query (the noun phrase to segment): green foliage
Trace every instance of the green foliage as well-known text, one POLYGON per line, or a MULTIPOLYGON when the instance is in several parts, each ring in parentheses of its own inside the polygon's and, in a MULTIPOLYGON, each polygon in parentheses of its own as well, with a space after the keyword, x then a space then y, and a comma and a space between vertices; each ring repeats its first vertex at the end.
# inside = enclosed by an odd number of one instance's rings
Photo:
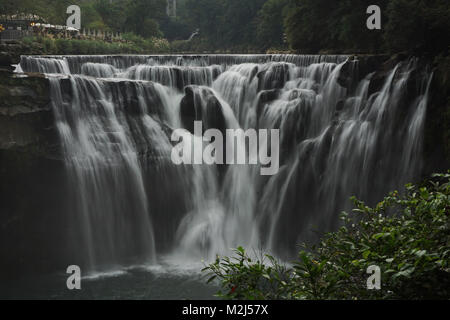
POLYGON ((126 11, 127 17, 125 23, 125 30, 132 32, 146 38, 153 37, 160 37, 161 35, 159 28, 158 19, 164 18, 167 1, 165 0, 135 0, 129 2, 126 11))
POLYGON ((112 2, 108 0, 78 0, 74 1, 68 0, 0 0, 0 7, 3 13, 13 13, 20 12, 37 14, 53 24, 65 24, 67 17, 66 9, 69 5, 76 4, 80 5, 82 28, 111 31, 128 32, 128 43, 110 43, 98 40, 75 40, 59 39, 55 40, 39 38, 32 41, 42 44, 44 54, 100 54, 123 53, 161 53, 170 51, 168 42, 164 40, 157 21, 165 16, 166 0, 116 0, 112 2), (139 36, 130 36, 131 32, 139 36))
POLYGON ((434 54, 447 51, 449 43, 447 35, 450 31, 450 2, 446 0, 434 0, 430 1, 420 0, 382 0, 375 3, 381 8, 382 30, 368 30, 365 25, 367 17, 366 8, 373 3, 367 0, 351 0, 342 1, 318 0, 292 0, 291 7, 285 17, 285 27, 291 47, 297 51, 315 53, 325 50, 344 52, 360 52, 369 53, 385 51, 394 52, 418 50, 434 54))
MULTIPOLYGON (((381 48, 382 36, 382 31, 370 30, 366 29, 366 20, 369 16, 365 13, 367 8, 372 2, 365 0, 339 1, 318 0, 293 0, 292 9, 287 13, 285 21, 286 32, 292 48, 301 52, 316 53, 323 50, 362 52, 378 52, 381 48)), ((383 9, 387 0, 376 2, 383 9)))
POLYGON ((166 0, 116 0, 112 2, 108 0, 94 0, 90 1, 76 0, 0 0, 1 13, 14 13, 18 12, 33 13, 45 18, 49 23, 56 24, 65 24, 68 16, 66 12, 67 7, 74 4, 79 5, 81 10, 81 18, 82 28, 127 32, 131 32, 147 38, 158 37, 162 36, 157 22, 165 17, 166 0))
POLYGON ((165 38, 166 38, 170 41, 177 40, 185 40, 189 38, 193 31, 185 22, 180 19, 174 19, 167 17, 161 20, 160 25, 161 32, 163 33, 165 38))
POLYGON ((422 52, 435 53, 443 52, 447 50, 449 45, 448 36, 450 32, 450 2, 447 0, 392 0, 387 7, 387 13, 389 21, 386 28, 385 36, 387 47, 390 51, 398 51, 414 49, 422 52))
POLYGON ((192 41, 180 40, 175 40, 171 42, 171 51, 175 53, 186 53, 197 52, 201 52, 204 50, 208 50, 208 44, 201 40, 196 39, 192 41))
POLYGON ((288 46, 294 51, 302 53, 336 52, 343 53, 377 53, 406 51, 434 54, 443 53, 448 55, 450 26, 450 0, 379 0, 376 4, 381 7, 382 30, 368 30, 366 26, 367 14, 365 9, 374 2, 367 0, 179 0, 176 19, 170 18, 165 14, 166 0, 71 0, 0 0, 0 13, 25 12, 35 13, 45 18, 52 24, 64 24, 67 18, 66 9, 69 4, 77 4, 81 6, 82 16, 82 27, 86 28, 135 33, 145 38, 162 37, 161 29, 169 40, 186 40, 194 30, 200 29, 200 37, 205 40, 188 45, 195 51, 217 51, 246 52, 265 51, 270 48, 284 49, 288 46), (285 33, 289 44, 283 43, 285 33))
POLYGON ((201 36, 207 39, 210 44, 211 49, 225 48, 230 49, 234 47, 257 47, 256 42, 256 19, 259 11, 266 0, 248 0, 244 1, 238 0, 186 0, 186 21, 192 30, 199 29, 201 36))
POLYGON ((103 41, 97 40, 54 39, 38 37, 36 38, 26 38, 23 43, 32 46, 35 44, 42 44, 42 54, 147 54, 166 53, 170 51, 170 46, 167 40, 156 38, 147 39, 131 34, 124 34, 124 38, 128 41, 125 43, 115 42, 111 43, 103 41))
POLYGON ((308 53, 311 52, 318 52, 325 45, 333 45, 334 41, 332 34, 327 34, 330 27, 326 25, 329 21, 328 13, 336 10, 336 2, 329 7, 326 0, 320 0, 316 1, 312 0, 297 0, 292 8, 289 12, 286 18, 286 31, 290 45, 293 49, 308 53))
POLYGON ((223 2, 220 0, 186 0, 186 19, 192 30, 199 29, 203 37, 213 41, 210 46, 215 46, 222 41, 222 35, 220 34, 222 22, 221 14, 223 11, 223 2))
POLYGON ((419 186, 407 185, 404 196, 394 191, 373 208, 354 198, 355 209, 352 214, 342 213, 343 225, 338 231, 325 235, 320 243, 311 247, 305 247, 291 267, 282 266, 271 257, 268 264, 261 260, 251 260, 242 248, 237 249, 235 258, 220 258, 203 270, 211 276, 210 281, 219 280, 223 289, 218 296, 229 299, 358 299, 450 299, 450 293, 450 224, 449 220, 450 206, 450 173, 434 175, 431 180, 419 186), (382 274, 381 290, 367 290, 366 283, 369 276, 366 272, 367 268, 373 265, 380 267, 382 274))
POLYGON ((83 28, 93 29, 100 30, 104 30, 108 29, 103 20, 102 21, 102 17, 96 9, 93 2, 87 2, 85 3, 81 3, 80 7, 81 13, 81 20, 83 28))
POLYGON ((77 3, 78 2, 73 3, 69 0, 0 0, 0 12, 8 14, 21 13, 33 13, 45 18, 49 21, 54 24, 64 24, 67 18, 66 10, 69 5, 77 3))
POLYGON ((112 4, 110 0, 97 0, 94 4, 95 9, 101 17, 102 21, 107 25, 110 30, 115 31, 125 31, 125 22, 127 18, 126 13, 127 8, 129 1, 127 0, 116 0, 112 2, 112 4))
POLYGON ((158 22, 152 19, 145 19, 143 23, 140 27, 141 31, 137 34, 139 34, 145 38, 157 37, 159 38, 163 36, 162 32, 160 31, 158 22))
POLYGON ((242 247, 238 247, 235 251, 236 256, 231 258, 227 257, 222 258, 218 257, 214 263, 204 268, 203 271, 208 273, 209 278, 208 283, 218 279, 223 289, 218 292, 217 296, 227 299, 260 300, 263 299, 287 299, 291 298, 287 285, 292 279, 293 275, 291 271, 270 255, 262 255, 254 260, 248 255, 242 247))
POLYGON ((284 17, 287 13, 287 11, 289 0, 268 0, 261 9, 258 14, 256 35, 258 44, 261 48, 268 49, 271 47, 276 47, 281 48, 285 46, 284 37, 284 28, 283 23, 284 17))

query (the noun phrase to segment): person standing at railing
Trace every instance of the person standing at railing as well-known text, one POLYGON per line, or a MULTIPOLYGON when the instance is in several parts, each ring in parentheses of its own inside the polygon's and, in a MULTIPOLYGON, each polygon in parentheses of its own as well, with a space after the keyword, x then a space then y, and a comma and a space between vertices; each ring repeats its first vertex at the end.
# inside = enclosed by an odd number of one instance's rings
POLYGON ((2 33, 5 29, 1 23, 0 26, 0 43, 2 39, 2 33))

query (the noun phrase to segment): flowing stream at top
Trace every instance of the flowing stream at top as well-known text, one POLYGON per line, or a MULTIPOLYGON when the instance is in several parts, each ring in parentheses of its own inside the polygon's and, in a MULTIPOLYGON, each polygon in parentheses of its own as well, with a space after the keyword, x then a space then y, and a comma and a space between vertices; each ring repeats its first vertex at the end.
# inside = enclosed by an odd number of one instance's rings
POLYGON ((237 246, 266 250, 281 257, 291 257, 300 242, 316 239, 316 233, 332 230, 337 227, 339 213, 350 208, 349 196, 355 195, 371 203, 380 199, 385 193, 413 180, 421 171, 422 139, 430 75, 419 70, 416 59, 402 62, 389 72, 381 86, 374 86, 373 73, 358 81, 358 63, 343 56, 250 55, 212 55, 208 56, 84 56, 22 57, 20 71, 46 73, 51 83, 52 103, 68 174, 67 217, 76 226, 68 236, 75 252, 91 270, 137 263, 156 263, 160 254, 169 254, 190 260, 211 259, 237 246), (194 120, 202 120, 205 127, 218 129, 237 128, 280 129, 280 172, 272 176, 260 176, 258 166, 176 166, 171 161, 172 144, 170 137, 174 129, 192 127, 194 120), (343 80, 344 68, 348 71, 348 81, 343 80))

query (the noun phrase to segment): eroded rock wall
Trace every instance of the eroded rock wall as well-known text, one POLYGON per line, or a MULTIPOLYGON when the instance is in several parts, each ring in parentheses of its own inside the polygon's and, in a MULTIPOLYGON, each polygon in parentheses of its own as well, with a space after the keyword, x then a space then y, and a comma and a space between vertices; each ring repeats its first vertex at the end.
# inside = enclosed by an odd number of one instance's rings
POLYGON ((6 70, 0 70, 0 250, 1 278, 19 277, 24 273, 47 272, 61 263, 64 258, 55 254, 65 247, 63 234, 67 232, 67 226, 61 211, 64 200, 64 166, 59 153, 58 137, 54 127, 54 119, 50 104, 49 83, 42 75, 34 74, 19 77, 6 70))

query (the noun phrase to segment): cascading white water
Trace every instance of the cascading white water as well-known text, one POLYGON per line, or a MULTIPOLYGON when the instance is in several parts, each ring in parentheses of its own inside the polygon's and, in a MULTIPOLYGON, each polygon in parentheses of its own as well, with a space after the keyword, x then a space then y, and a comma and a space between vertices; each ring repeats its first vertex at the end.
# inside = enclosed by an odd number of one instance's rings
POLYGON ((421 169, 422 138, 430 75, 423 72, 421 83, 411 86, 411 74, 419 69, 414 59, 397 65, 387 77, 381 89, 372 90, 372 73, 352 87, 344 87, 340 78, 347 60, 346 56, 314 56, 276 55, 232 56, 102 56, 22 57, 21 70, 47 73, 51 82, 52 100, 67 167, 72 200, 69 204, 75 226, 73 239, 82 245, 83 256, 93 270, 110 264, 124 264, 136 261, 155 262, 157 252, 178 254, 195 260, 210 259, 239 245, 251 248, 264 248, 279 256, 290 256, 299 242, 314 239, 314 231, 330 231, 337 226, 339 212, 350 207, 349 197, 355 195, 370 202, 379 200, 383 194, 414 179, 421 169), (202 120, 206 128, 280 129, 280 172, 273 176, 260 176, 257 166, 176 166, 170 161, 172 131, 182 126, 189 130, 194 120, 202 120))

